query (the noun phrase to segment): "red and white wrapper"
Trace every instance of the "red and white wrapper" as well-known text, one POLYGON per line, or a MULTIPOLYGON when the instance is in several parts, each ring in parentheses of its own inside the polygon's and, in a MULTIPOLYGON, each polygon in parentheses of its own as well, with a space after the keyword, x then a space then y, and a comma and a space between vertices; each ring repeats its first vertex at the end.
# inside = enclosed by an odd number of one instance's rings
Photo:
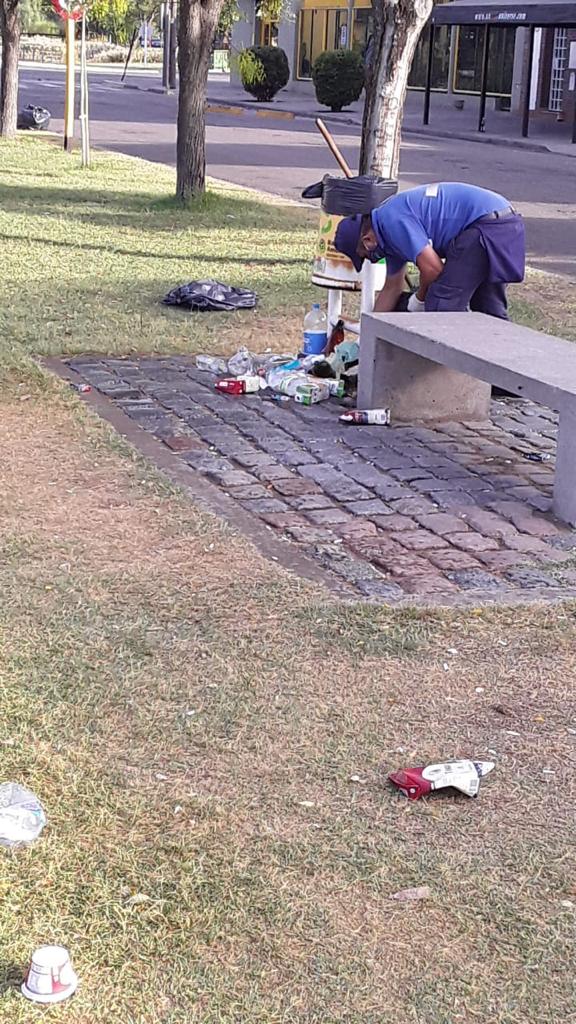
POLYGON ((419 767, 402 769, 389 775, 389 780, 400 789, 408 799, 416 800, 437 790, 450 787, 456 789, 470 797, 476 797, 479 791, 480 779, 492 771, 495 766, 493 762, 463 760, 419 767))

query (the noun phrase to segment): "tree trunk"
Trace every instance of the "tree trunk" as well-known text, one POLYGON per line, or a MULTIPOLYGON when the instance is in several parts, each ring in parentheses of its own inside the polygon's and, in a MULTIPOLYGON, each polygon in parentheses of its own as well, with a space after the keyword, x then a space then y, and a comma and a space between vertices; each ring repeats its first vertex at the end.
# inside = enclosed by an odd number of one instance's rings
POLYGON ((19 5, 19 0, 0 0, 0 33, 2 41, 2 48, 0 82, 0 137, 11 138, 15 136, 17 125, 18 83, 18 65, 21 24, 19 5))
POLYGON ((223 0, 181 0, 179 17, 178 44, 179 91, 177 127, 177 195, 184 203, 203 193, 205 188, 205 98, 212 43, 216 32, 223 0))
POLYGON ((373 0, 374 21, 372 58, 366 72, 366 97, 363 119, 360 165, 360 173, 395 179, 398 174, 401 126, 408 78, 417 42, 432 10, 433 0, 373 0))

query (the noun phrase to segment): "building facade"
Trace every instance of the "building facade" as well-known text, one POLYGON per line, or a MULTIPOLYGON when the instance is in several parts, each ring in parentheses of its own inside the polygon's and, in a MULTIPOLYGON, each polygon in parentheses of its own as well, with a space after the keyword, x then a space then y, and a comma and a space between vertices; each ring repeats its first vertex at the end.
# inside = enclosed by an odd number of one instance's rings
MULTIPOLYGON (((488 94, 499 109, 519 110, 525 89, 530 87, 530 108, 541 116, 561 120, 571 118, 576 94, 576 29, 561 27, 540 28, 536 30, 531 75, 528 68, 528 30, 510 23, 489 34, 488 94)), ((372 0, 293 0, 292 14, 278 23, 263 21, 257 16, 257 4, 252 0, 240 0, 241 20, 233 27, 232 48, 236 51, 251 45, 278 45, 287 53, 291 71, 290 91, 312 91, 311 72, 314 61, 322 51, 348 47, 364 52, 372 30, 372 0)), ((453 26, 443 25, 436 27, 432 71, 432 86, 435 91, 453 94, 457 103, 479 94, 484 50, 484 26, 479 24, 453 26)), ((425 88, 430 30, 426 27, 416 49, 408 86, 416 90, 425 88)))

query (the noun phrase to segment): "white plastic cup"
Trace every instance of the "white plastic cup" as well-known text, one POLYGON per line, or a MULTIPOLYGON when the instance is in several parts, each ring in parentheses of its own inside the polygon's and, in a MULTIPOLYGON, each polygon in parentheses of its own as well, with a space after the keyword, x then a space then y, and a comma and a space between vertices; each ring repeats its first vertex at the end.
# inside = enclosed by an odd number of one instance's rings
POLYGON ((69 953, 66 948, 56 945, 46 945, 38 948, 33 954, 26 978, 21 987, 21 991, 25 997, 37 1003, 48 1004, 61 1002, 73 994, 78 986, 79 980, 72 966, 69 953))

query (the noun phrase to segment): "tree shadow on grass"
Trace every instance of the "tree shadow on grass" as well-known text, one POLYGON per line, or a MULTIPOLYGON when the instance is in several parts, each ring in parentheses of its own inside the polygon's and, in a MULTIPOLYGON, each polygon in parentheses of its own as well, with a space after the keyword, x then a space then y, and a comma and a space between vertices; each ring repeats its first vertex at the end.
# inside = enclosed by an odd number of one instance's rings
MULTIPOLYGON (((238 221, 239 229, 245 226, 255 229, 260 223, 264 228, 273 224, 278 229, 280 220, 287 231, 301 229, 302 209, 280 203, 276 205, 226 193, 209 192, 203 197, 185 207, 174 197, 142 192, 119 192, 91 189, 71 189, 51 187, 38 187, 1 183, 0 188, 0 211, 4 213, 12 212, 20 215, 47 216, 62 220, 63 216, 96 226, 142 228, 173 233, 176 219, 183 228, 218 226, 219 219, 224 225, 227 218, 238 221)), ((232 229, 234 224, 225 224, 232 229)))
POLYGON ((38 244, 63 249, 80 250, 155 260, 162 259, 183 261, 188 263, 195 262, 252 265, 268 267, 272 265, 293 266, 308 265, 311 259, 305 256, 299 257, 259 257, 249 254, 242 256, 224 255, 220 256, 214 253, 195 252, 182 254, 176 252, 170 253, 149 251, 125 248, 118 246, 76 241, 72 238, 68 241, 4 232, 0 232, 0 240, 7 241, 21 241, 28 244, 38 244))
POLYGON ((25 972, 23 968, 22 964, 17 964, 10 962, 0 962, 0 996, 4 996, 10 991, 18 988, 24 979, 25 972))

